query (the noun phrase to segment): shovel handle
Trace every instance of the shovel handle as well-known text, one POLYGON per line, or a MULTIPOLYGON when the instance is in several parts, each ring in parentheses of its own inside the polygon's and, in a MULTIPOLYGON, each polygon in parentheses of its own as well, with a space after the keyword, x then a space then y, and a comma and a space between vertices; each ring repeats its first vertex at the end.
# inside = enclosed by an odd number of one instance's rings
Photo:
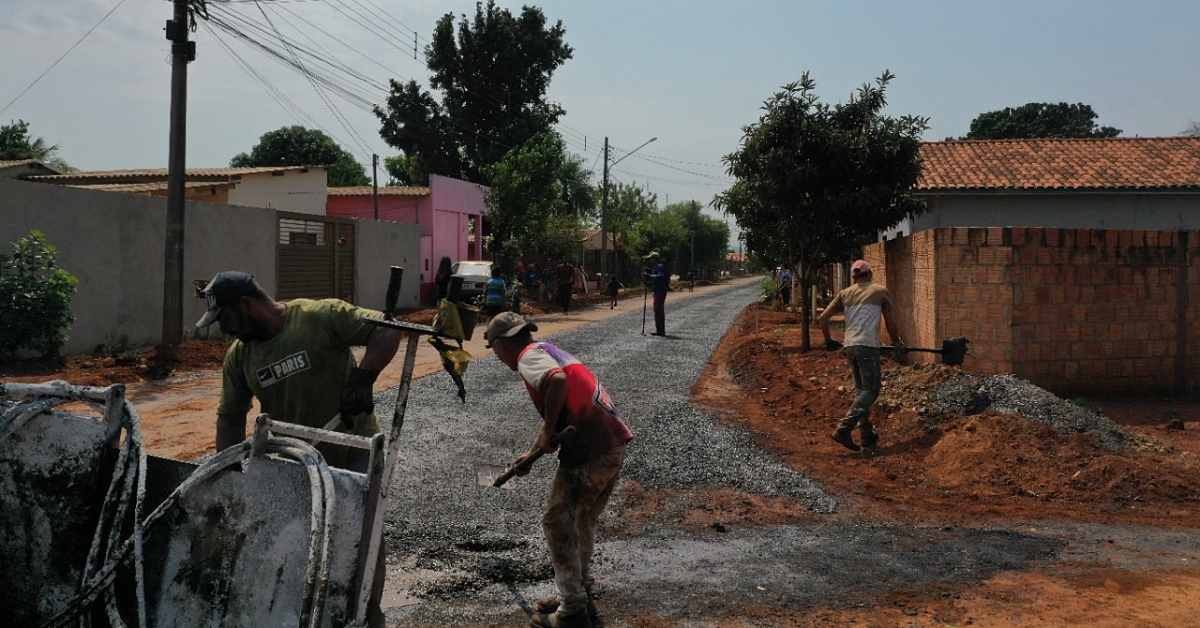
MULTIPOLYGON (((503 473, 494 480, 493 487, 501 487, 519 471, 528 469, 545 453, 540 447, 535 451, 522 458, 520 461, 511 466, 503 473)), ((568 426, 553 436, 550 443, 557 446, 575 433, 576 429, 574 426, 568 426)))

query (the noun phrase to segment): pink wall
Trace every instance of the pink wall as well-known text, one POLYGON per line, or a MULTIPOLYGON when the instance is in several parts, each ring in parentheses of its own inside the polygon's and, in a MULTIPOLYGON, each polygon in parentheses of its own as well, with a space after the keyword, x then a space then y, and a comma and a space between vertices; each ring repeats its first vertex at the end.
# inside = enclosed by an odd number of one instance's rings
MULTIPOLYGON (((408 195, 380 194, 378 219, 420 225, 421 229, 421 251, 420 272, 423 283, 431 283, 440 258, 447 255, 453 261, 482 258, 482 244, 478 238, 474 244, 468 242, 471 220, 475 219, 481 226, 483 217, 488 211, 484 198, 487 188, 470 182, 431 174, 429 195, 408 195)), ((328 195, 326 209, 328 216, 375 219, 374 196, 368 195, 340 196, 328 195)))

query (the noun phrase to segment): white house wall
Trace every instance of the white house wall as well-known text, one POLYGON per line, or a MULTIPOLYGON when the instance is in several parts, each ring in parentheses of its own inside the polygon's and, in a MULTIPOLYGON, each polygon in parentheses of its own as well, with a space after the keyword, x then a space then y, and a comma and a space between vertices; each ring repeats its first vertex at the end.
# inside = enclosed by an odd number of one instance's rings
POLYGON ((321 168, 315 168, 305 172, 294 170, 285 170, 279 175, 268 173, 242 175, 239 183, 229 192, 229 204, 234 205, 269 208, 284 211, 315 215, 326 215, 327 172, 321 168))

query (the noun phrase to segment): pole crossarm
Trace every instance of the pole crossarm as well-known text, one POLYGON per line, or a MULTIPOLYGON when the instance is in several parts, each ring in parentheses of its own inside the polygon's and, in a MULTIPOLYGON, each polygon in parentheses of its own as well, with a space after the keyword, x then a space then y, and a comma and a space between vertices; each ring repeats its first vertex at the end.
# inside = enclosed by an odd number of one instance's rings
POLYGON ((600 271, 598 289, 602 290, 605 286, 608 242, 607 233, 607 227, 609 176, 610 167, 629 157, 645 146, 657 140, 655 136, 611 163, 609 161, 609 147, 608 138, 605 137, 602 193, 601 214, 601 225, 600 234, 601 238, 600 271))

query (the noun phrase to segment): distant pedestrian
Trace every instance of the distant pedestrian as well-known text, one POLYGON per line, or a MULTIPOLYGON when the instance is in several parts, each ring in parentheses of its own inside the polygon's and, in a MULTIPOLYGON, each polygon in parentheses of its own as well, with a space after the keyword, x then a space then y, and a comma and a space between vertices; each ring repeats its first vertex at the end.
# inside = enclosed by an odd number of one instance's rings
POLYGON ((883 286, 872 283, 872 269, 865 260, 857 260, 852 265, 851 275, 855 283, 838 293, 818 319, 824 337, 826 350, 837 350, 844 345, 831 338, 829 321, 833 314, 845 312, 845 332, 844 353, 848 360, 855 385, 855 398, 849 410, 832 435, 832 439, 854 452, 861 448, 852 438, 852 430, 858 425, 863 448, 876 446, 879 438, 870 421, 870 409, 881 389, 880 324, 882 318, 894 347, 902 353, 906 348, 899 335, 889 291, 883 286))
POLYGON ((789 268, 783 267, 780 271, 778 280, 780 285, 780 292, 782 304, 785 310, 791 303, 792 288, 793 278, 793 274, 789 268))
POLYGON ((505 303, 507 295, 507 284, 501 276, 501 271, 498 265, 493 264, 491 270, 491 277, 485 285, 484 292, 484 311, 487 317, 493 317, 505 310, 505 303))
POLYGON ((565 314, 569 312, 575 277, 575 267, 569 262, 563 259, 556 268, 555 275, 555 281, 556 301, 565 314))
POLYGON ((435 275, 435 281, 437 293, 436 299, 439 301, 447 297, 450 282, 452 275, 452 263, 450 257, 444 255, 440 261, 439 266, 435 275))
POLYGON ((610 305, 610 309, 614 309, 616 307, 620 289, 623 287, 614 274, 610 279, 607 285, 605 294, 609 296, 611 301, 610 305))
POLYGON ((595 601, 591 564, 597 522, 614 489, 633 434, 622 420, 606 389, 583 363, 566 351, 548 342, 538 342, 531 336, 538 326, 512 313, 502 313, 489 323, 484 336, 488 346, 502 363, 518 373, 541 419, 538 433, 529 450, 512 462, 519 476, 528 474, 528 468, 521 470, 521 461, 537 451, 552 453, 558 448, 559 465, 551 485, 542 524, 549 551, 559 598, 538 600, 530 625, 536 628, 591 628, 599 619, 595 601), (568 427, 575 427, 575 435, 562 443, 561 448, 552 442, 554 436, 568 427))
POLYGON ((656 331, 652 335, 665 336, 665 300, 669 287, 669 278, 664 264, 660 260, 659 252, 652 252, 648 257, 650 262, 649 277, 653 298, 653 308, 655 327, 656 331))

